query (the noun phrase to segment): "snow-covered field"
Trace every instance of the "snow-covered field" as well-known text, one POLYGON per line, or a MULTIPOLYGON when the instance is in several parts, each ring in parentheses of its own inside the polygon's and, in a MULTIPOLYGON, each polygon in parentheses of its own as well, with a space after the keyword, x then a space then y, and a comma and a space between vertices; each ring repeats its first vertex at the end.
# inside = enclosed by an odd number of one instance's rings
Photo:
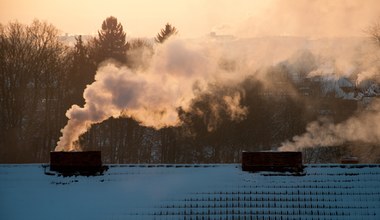
POLYGON ((36 219, 40 220, 49 219, 100 219, 224 219, 330 219, 380 219, 380 165, 310 165, 305 168, 304 175, 294 176, 287 173, 261 172, 251 173, 241 171, 240 165, 233 164, 219 165, 112 165, 102 176, 80 176, 64 177, 57 175, 45 175, 49 168, 43 165, 34 164, 32 165, 0 165, 0 219, 36 219))

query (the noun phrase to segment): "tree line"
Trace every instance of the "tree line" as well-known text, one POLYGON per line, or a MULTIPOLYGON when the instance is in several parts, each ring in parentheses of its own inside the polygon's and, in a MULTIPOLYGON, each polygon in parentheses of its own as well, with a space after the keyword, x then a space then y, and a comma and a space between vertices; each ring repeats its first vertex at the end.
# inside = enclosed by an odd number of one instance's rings
MULTIPOLYGON (((143 58, 141 51, 153 52, 153 43, 143 39, 134 39, 127 42, 126 35, 122 25, 112 15, 103 21, 97 36, 85 42, 80 35, 75 38, 75 45, 71 47, 64 44, 59 40, 59 32, 54 26, 46 22, 35 20, 29 25, 25 25, 18 22, 12 22, 6 25, 0 24, 0 162, 6 163, 29 162, 47 162, 49 158, 49 152, 53 150, 60 135, 60 130, 66 123, 65 111, 73 104, 84 105, 83 92, 85 87, 93 82, 98 65, 106 59, 113 59, 132 68, 141 68, 143 58)), ((140 126, 132 119, 120 119, 120 122, 108 121, 104 127, 112 126, 112 137, 115 131, 126 126, 134 129, 140 126)), ((155 39, 155 43, 162 43, 177 32, 176 28, 168 23, 157 35, 155 39)), ((95 127, 85 139, 87 140, 97 132, 95 127)), ((129 153, 121 153, 113 156, 114 158, 129 155, 129 153)), ((128 143, 134 142, 132 134, 128 134, 128 143)), ((117 152, 125 151, 130 149, 119 149, 115 142, 115 147, 117 152)), ((105 132, 101 131, 102 136, 97 139, 103 140, 105 132)), ((112 163, 118 160, 110 159, 112 163)), ((108 141, 111 137, 105 137, 108 141)))
MULTIPOLYGON (((253 77, 248 77, 237 85, 216 85, 193 99, 189 110, 178 109, 178 114, 183 124, 178 127, 168 127, 157 130, 142 126, 132 118, 112 118, 100 124, 95 125, 79 139, 84 150, 101 150, 104 163, 226 163, 239 162, 241 150, 267 150, 279 146, 281 142, 305 131, 306 124, 318 117, 320 113, 309 109, 321 109, 323 104, 336 113, 330 116, 337 122, 349 117, 356 109, 355 104, 342 102, 334 97, 327 97, 322 95, 320 84, 305 77, 299 82, 292 81, 290 65, 285 62, 267 69, 267 76, 271 78, 272 86, 268 87, 253 77), (215 113, 212 107, 213 103, 222 103, 224 95, 241 94, 241 105, 246 106, 249 111, 243 120, 233 121, 229 119, 227 109, 216 109, 220 119, 217 124, 210 127, 210 122, 215 113), (310 95, 306 96, 300 88, 307 84, 310 95), (200 110, 206 114, 196 114, 200 110)), ((154 53, 154 44, 164 43, 169 37, 179 32, 174 26, 167 24, 157 35, 154 42, 143 39, 126 40, 126 34, 117 18, 111 16, 104 20, 96 37, 85 41, 79 35, 73 47, 66 46, 60 41, 57 29, 50 24, 36 20, 31 25, 25 25, 15 22, 0 26, 0 163, 49 162, 49 152, 53 150, 61 134, 60 130, 67 121, 65 114, 72 104, 84 105, 83 92, 86 86, 92 83, 98 66, 102 61, 111 58, 132 69, 143 68, 147 58, 154 53)), ((299 73, 308 73, 309 69, 299 69, 299 73)))

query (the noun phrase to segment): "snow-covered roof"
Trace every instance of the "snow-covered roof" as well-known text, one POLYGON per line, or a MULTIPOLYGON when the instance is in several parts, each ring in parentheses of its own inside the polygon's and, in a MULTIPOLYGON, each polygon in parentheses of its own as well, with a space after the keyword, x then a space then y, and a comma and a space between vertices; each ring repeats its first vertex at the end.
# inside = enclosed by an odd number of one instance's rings
POLYGON ((348 78, 342 77, 338 79, 337 82, 338 86, 341 88, 353 88, 354 86, 354 85, 348 78))
POLYGON ((242 172, 240 165, 229 164, 225 165, 112 165, 102 176, 77 176, 67 177, 44 174, 49 168, 42 165, 0 165, 0 219, 109 219, 273 219, 380 219, 380 165, 307 165, 301 175, 293 175, 289 173, 263 172, 256 173, 242 172))

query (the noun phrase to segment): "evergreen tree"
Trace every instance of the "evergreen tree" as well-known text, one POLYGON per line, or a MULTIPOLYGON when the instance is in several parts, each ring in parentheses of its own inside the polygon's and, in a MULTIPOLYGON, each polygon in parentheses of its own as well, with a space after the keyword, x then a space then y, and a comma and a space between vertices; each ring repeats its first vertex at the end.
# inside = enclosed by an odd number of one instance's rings
POLYGON ((120 62, 126 62, 126 53, 127 47, 126 38, 126 34, 123 30, 123 27, 119 21, 119 24, 116 17, 110 16, 103 21, 101 29, 98 33, 98 37, 95 41, 96 51, 96 60, 98 63, 108 58, 112 58, 120 62))
POLYGON ((156 35, 155 41, 158 43, 162 43, 167 40, 170 36, 175 35, 178 33, 177 29, 173 26, 171 24, 167 23, 164 29, 161 29, 161 32, 156 35))
POLYGON ((91 84, 94 80, 94 76, 96 72, 96 67, 90 57, 89 52, 89 45, 84 43, 80 34, 79 36, 75 38, 76 42, 73 49, 71 53, 72 55, 72 65, 70 70, 71 74, 71 80, 68 82, 70 91, 70 101, 69 99, 70 104, 84 105, 83 92, 87 84, 91 84))

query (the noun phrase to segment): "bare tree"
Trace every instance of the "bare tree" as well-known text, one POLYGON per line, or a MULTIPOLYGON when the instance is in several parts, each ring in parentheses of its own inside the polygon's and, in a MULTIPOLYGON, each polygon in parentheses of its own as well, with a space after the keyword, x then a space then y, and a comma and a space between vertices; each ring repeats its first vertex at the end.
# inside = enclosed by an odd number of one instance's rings
POLYGON ((1 58, 0 73, 0 119, 2 127, 0 131, 0 160, 4 161, 8 160, 21 162, 29 160, 34 157, 35 161, 47 160, 49 152, 55 144, 56 139, 61 125, 57 125, 62 103, 58 95, 63 91, 64 70, 66 65, 63 64, 64 60, 65 48, 58 40, 58 32, 56 28, 49 24, 35 20, 32 24, 28 26, 15 22, 9 24, 1 28, 0 37, 0 54, 1 58))
POLYGON ((376 43, 379 47, 380 45, 380 21, 376 21, 378 22, 373 23, 368 29, 366 32, 370 35, 374 43, 376 43))

